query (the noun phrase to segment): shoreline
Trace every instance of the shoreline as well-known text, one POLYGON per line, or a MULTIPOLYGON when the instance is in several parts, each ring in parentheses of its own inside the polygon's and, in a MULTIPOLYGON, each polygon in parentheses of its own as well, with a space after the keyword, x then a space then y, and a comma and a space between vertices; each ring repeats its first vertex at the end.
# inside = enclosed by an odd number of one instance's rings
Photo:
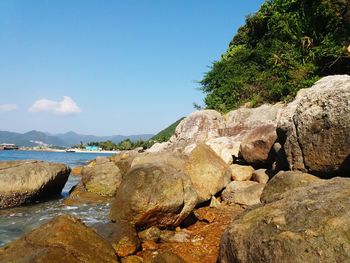
MULTIPOLYGON (((102 153, 117 154, 121 152, 122 151, 116 150, 118 151, 114 151, 96 150, 87 150, 75 149, 71 149, 75 151, 73 152, 66 152, 68 153, 102 153)), ((65 152, 67 151, 64 149, 21 149, 20 147, 19 151, 28 151, 45 152, 65 152)))

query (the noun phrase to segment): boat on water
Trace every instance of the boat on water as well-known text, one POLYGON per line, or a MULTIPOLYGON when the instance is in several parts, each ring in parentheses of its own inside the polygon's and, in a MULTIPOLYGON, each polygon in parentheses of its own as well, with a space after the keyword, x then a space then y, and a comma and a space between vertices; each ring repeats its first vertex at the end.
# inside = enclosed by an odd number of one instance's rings
POLYGON ((66 152, 76 152, 76 150, 72 149, 66 149, 66 152))
POLYGON ((3 143, 1 144, 0 145, 0 150, 18 150, 19 148, 18 146, 14 144, 3 143))

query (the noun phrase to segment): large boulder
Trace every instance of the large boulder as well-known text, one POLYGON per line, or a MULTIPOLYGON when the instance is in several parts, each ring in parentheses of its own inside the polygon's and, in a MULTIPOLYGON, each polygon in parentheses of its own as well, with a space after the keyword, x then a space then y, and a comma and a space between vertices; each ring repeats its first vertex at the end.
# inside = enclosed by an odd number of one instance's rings
POLYGON ((279 199, 247 211, 232 222, 225 232, 221 241, 219 262, 226 263, 230 262, 243 263, 261 263, 265 262, 274 263, 284 262, 323 263, 350 262, 350 217, 349 213, 350 205, 350 179, 337 177, 330 180, 317 180, 303 186, 287 191, 281 195, 279 199))
POLYGON ((299 91, 294 101, 288 105, 283 112, 278 125, 278 131, 279 141, 283 148, 281 154, 287 160, 288 169, 305 171, 322 176, 329 177, 335 174, 346 175, 350 170, 350 76, 346 75, 340 75, 338 76, 329 76, 321 79, 312 87, 308 89, 303 89, 299 91))
POLYGON ((63 164, 29 160, 27 161, 16 161, 0 162, 0 208, 5 208, 17 206, 42 199, 51 196, 60 194, 70 174, 70 168, 63 164))
POLYGON ((111 221, 116 221, 129 222, 133 224, 138 228, 149 227, 154 225, 162 227, 177 226, 189 215, 197 203, 197 194, 188 176, 171 165, 163 164, 146 164, 136 166, 125 175, 113 201, 110 214, 111 221))
POLYGON ((187 145, 195 143, 203 143, 208 140, 214 138, 220 137, 219 130, 224 129, 225 127, 225 121, 223 117, 219 112, 212 110, 203 110, 199 111, 196 111, 180 122, 176 129, 175 134, 170 138, 170 142, 176 147, 184 147, 187 145))
POLYGON ((186 164, 184 169, 185 173, 189 176, 198 194, 199 202, 203 202, 211 199, 211 197, 223 189, 231 180, 231 172, 229 167, 211 148, 204 144, 200 144, 193 150, 189 156, 186 164))
POLYGON ((86 166, 82 170, 82 182, 86 190, 89 192, 104 196, 114 196, 116 191, 120 184, 122 179, 122 175, 120 170, 118 166, 114 162, 109 159, 105 157, 98 157, 94 162, 86 166))
POLYGON ((71 216, 64 215, 55 218, 38 228, 26 234, 18 240, 14 241, 0 249, 0 262, 42 263, 40 262, 51 263, 55 263, 68 262, 73 263, 90 262, 113 263, 119 262, 111 245, 93 230, 87 227, 79 220, 71 216))
POLYGON ((293 190, 300 187, 306 186, 313 182, 321 180, 317 177, 309 174, 296 171, 286 171, 288 172, 281 171, 273 177, 265 187, 261 196, 261 201, 265 203, 274 201, 282 198, 287 191, 293 190))
POLYGON ((277 138, 276 127, 283 108, 283 104, 270 105, 266 104, 256 108, 242 108, 229 112, 226 116, 226 127, 219 132, 221 136, 229 137, 233 141, 241 147, 238 153, 236 153, 235 157, 242 157, 248 164, 265 165, 270 165, 273 161, 273 153, 272 148, 277 138))
POLYGON ((139 152, 134 150, 129 150, 131 151, 124 151, 122 152, 109 157, 108 159, 115 163, 118 167, 123 177, 129 170, 130 170, 132 162, 133 162, 134 158, 138 156, 140 154, 139 152))
POLYGON ((164 152, 158 153, 160 152, 152 153, 148 152, 141 154, 140 154, 134 158, 131 164, 131 169, 140 166, 152 164, 153 165, 161 165, 163 164, 172 166, 177 169, 181 170, 185 165, 186 160, 187 160, 186 156, 182 154, 174 153, 167 151, 168 152, 164 152))

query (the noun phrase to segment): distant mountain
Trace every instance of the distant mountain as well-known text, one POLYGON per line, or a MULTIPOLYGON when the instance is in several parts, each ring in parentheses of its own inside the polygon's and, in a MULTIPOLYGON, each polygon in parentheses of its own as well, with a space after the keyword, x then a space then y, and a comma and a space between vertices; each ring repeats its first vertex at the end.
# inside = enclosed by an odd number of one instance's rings
POLYGON ((72 131, 62 134, 55 134, 55 137, 56 136, 70 145, 73 145, 78 144, 81 142, 85 143, 92 142, 96 142, 107 141, 109 140, 115 143, 118 143, 124 140, 129 138, 132 141, 142 140, 146 140, 150 139, 153 135, 153 134, 130 135, 127 136, 123 135, 101 136, 90 135, 86 135, 78 134, 72 131))
POLYGON ((104 136, 84 135, 78 134, 72 131, 62 134, 51 134, 33 130, 23 134, 19 133, 4 131, 0 131, 0 143, 12 143, 17 145, 21 147, 31 147, 41 145, 50 145, 64 147, 69 147, 73 145, 78 144, 81 142, 86 143, 94 141, 95 142, 105 141, 110 140, 116 143, 128 138, 133 141, 142 140, 147 140, 153 136, 152 134, 147 134, 124 136, 125 135, 104 136))

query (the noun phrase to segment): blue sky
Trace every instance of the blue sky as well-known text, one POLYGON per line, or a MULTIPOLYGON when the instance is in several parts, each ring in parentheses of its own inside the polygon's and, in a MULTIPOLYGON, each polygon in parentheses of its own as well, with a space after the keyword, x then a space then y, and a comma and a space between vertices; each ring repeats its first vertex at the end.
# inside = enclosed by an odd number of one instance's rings
POLYGON ((260 0, 239 1, 225 0, 89 0, 0 0, 0 130, 23 132, 35 129, 54 133, 58 133, 72 130, 80 133, 98 135, 156 133, 181 117, 193 111, 192 102, 202 104, 204 96, 199 90, 196 80, 200 80, 212 61, 219 59, 224 52, 237 29, 244 23, 245 16, 256 11, 264 1, 260 0))

